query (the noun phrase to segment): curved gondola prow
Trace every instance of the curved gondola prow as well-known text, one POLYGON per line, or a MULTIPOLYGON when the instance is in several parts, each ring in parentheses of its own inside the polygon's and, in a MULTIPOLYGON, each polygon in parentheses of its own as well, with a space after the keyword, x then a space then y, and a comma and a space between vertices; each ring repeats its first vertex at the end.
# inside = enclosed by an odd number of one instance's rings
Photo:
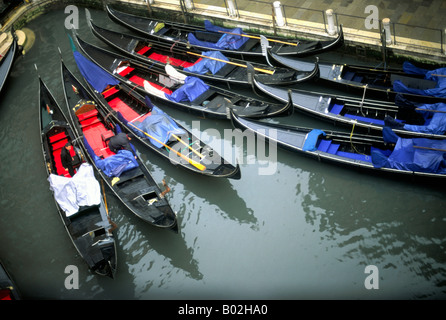
POLYGON ((345 39, 344 35, 343 26, 341 23, 339 26, 338 37, 333 41, 324 46, 321 51, 325 51, 332 50, 339 48, 343 45, 344 45, 345 39))
POLYGON ((339 34, 338 38, 335 43, 340 46, 344 44, 345 40, 344 35, 343 26, 341 23, 339 26, 339 34))
POLYGON ((269 58, 269 49, 272 47, 270 47, 268 39, 263 35, 260 35, 260 39, 262 54, 265 58, 267 63, 270 67, 274 67, 274 65, 270 63, 269 58))
POLYGON ((248 84, 250 84, 255 94, 260 97, 264 97, 263 94, 259 93, 256 88, 255 81, 257 81, 254 68, 251 63, 248 62, 246 63, 247 67, 247 74, 248 84))
POLYGON ((313 69, 308 77, 309 80, 317 81, 320 77, 319 57, 316 57, 316 59, 314 69, 313 69))
POLYGON ((288 110, 288 115, 290 115, 294 114, 294 107, 292 97, 292 91, 290 88, 288 91, 288 102, 286 106, 287 107, 289 111, 288 110))

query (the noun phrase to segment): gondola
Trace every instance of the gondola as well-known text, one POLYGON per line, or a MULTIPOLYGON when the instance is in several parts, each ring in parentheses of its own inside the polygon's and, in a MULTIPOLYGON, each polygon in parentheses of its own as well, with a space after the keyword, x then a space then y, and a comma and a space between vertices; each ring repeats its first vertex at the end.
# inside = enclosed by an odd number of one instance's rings
POLYGON ((296 110, 331 123, 352 127, 373 133, 380 133, 386 125, 392 127, 396 133, 402 136, 408 136, 446 139, 446 104, 442 103, 432 104, 422 104, 414 103, 397 94, 395 102, 367 99, 362 96, 347 96, 292 89, 291 93, 283 88, 263 84, 253 76, 253 90, 270 96, 280 101, 285 102, 290 100, 289 95, 291 94, 292 103, 296 110))
POLYGON ((7 270, 2 262, 0 260, 0 301, 13 300, 21 300, 21 295, 15 283, 15 282, 7 270))
MULTIPOLYGON (((435 92, 439 82, 427 79, 424 79, 425 75, 405 72, 404 69, 388 68, 382 68, 356 65, 332 63, 319 63, 319 75, 318 80, 321 85, 328 85, 334 88, 353 92, 363 94, 368 98, 390 101, 394 101, 397 94, 403 94, 405 98, 414 101, 428 103, 446 102, 446 95, 440 96, 428 95, 429 92, 435 92)), ((312 63, 301 59, 291 58, 278 55, 268 50, 267 58, 271 66, 279 66, 293 69, 297 71, 308 71, 312 70, 312 63)), ((438 79, 446 82, 446 79, 443 74, 438 79)))
MULTIPOLYGON (((254 57, 262 56, 262 48, 259 36, 244 33, 241 28, 228 29, 216 26, 206 19, 203 27, 172 22, 156 20, 119 11, 107 5, 106 9, 109 16, 112 20, 132 30, 139 32, 152 39, 157 39, 178 47, 187 47, 192 46, 202 51, 213 50, 217 50, 230 55, 237 55, 242 57, 254 57)), ((337 49, 344 44, 344 35, 341 25, 339 34, 337 38, 325 41, 291 40, 284 38, 269 38, 272 43, 272 52, 279 55, 288 56, 303 57, 337 49)))
POLYGON ((408 139, 399 137, 390 128, 382 135, 361 134, 317 129, 292 126, 238 117, 231 112, 232 125, 236 128, 243 130, 247 130, 284 149, 314 158, 322 162, 328 162, 342 166, 372 173, 381 173, 395 177, 406 177, 410 179, 419 179, 431 181, 446 179, 446 163, 443 159, 446 155, 446 141, 442 140, 419 138, 408 139))
POLYGON ((0 62, 0 91, 2 90, 7 79, 10 73, 14 60, 16 57, 18 50, 18 46, 16 37, 14 33, 13 34, 13 41, 4 57, 3 56, 0 62))
POLYGON ((168 187, 163 183, 166 189, 162 191, 141 159, 136 153, 132 144, 132 151, 118 150, 116 153, 110 150, 109 145, 110 139, 121 132, 120 126, 112 121, 95 102, 93 97, 71 72, 62 60, 61 65, 62 80, 65 98, 74 132, 85 153, 105 183, 128 209, 136 216, 145 222, 159 228, 171 230, 178 234, 177 217, 164 195, 169 191, 168 187))
MULTIPOLYGON (((229 85, 249 85, 246 70, 246 61, 225 56, 221 51, 210 51, 204 52, 193 50, 193 48, 187 49, 174 47, 154 41, 150 41, 144 38, 128 34, 113 31, 99 27, 90 20, 90 27, 94 35, 112 47, 133 58, 152 66, 157 65, 164 68, 167 62, 178 71, 191 76, 195 76, 207 81, 222 83, 229 85)), ((288 68, 272 67, 265 64, 251 62, 256 71, 257 76, 265 83, 286 86, 318 79, 319 73, 318 63, 317 58, 311 69, 304 71, 298 71, 288 68)))
POLYGON ((105 113, 119 123, 122 129, 126 130, 128 134, 133 135, 149 149, 167 160, 172 164, 201 175, 218 178, 224 178, 241 179, 241 174, 239 165, 234 166, 221 157, 216 151, 193 135, 190 131, 173 119, 161 109, 153 104, 148 96, 144 97, 127 85, 119 81, 79 52, 74 51, 76 61, 87 86, 93 97, 103 109, 105 113))
POLYGON ((95 178, 93 168, 80 148, 71 126, 56 100, 39 75, 39 116, 41 143, 45 168, 46 168, 50 189, 53 195, 59 215, 73 244, 90 269, 97 274, 113 278, 117 268, 117 257, 115 241, 112 230, 114 226, 109 216, 108 210, 99 183, 95 178), (77 172, 72 177, 62 165, 61 158, 61 152, 67 142, 73 144, 69 154, 75 159, 77 172))
POLYGON ((207 83, 195 77, 185 75, 172 68, 170 64, 166 65, 165 70, 153 66, 149 66, 115 53, 87 43, 76 36, 77 43, 84 54, 91 60, 122 82, 135 89, 144 95, 149 94, 151 99, 164 102, 183 111, 206 118, 229 119, 229 110, 232 110, 240 116, 254 118, 260 118, 289 115, 293 108, 292 103, 273 103, 247 96, 207 83), (191 98, 187 92, 199 89, 191 98))

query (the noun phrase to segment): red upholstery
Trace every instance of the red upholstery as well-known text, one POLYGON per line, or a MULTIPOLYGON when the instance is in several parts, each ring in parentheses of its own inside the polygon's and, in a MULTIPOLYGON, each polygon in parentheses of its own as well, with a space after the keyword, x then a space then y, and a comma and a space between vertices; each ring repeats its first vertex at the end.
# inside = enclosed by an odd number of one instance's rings
POLYGON ((106 131, 102 133, 101 132, 101 137, 103 142, 103 146, 106 147, 108 146, 107 142, 113 135, 114 137, 114 133, 110 130, 108 130, 106 131))
POLYGON ((112 109, 116 111, 121 113, 125 119, 129 121, 139 116, 140 115, 131 108, 124 102, 119 98, 114 98, 114 99, 108 102, 112 109))
POLYGON ((91 109, 93 110, 88 111, 77 116, 80 122, 81 122, 86 119, 90 118, 97 115, 98 113, 99 112, 95 109, 91 109))
POLYGON ((100 121, 94 124, 87 127, 83 129, 84 137, 87 139, 88 143, 93 150, 97 156, 101 157, 106 158, 114 154, 108 147, 104 147, 104 143, 102 139, 102 134, 108 131, 105 127, 100 121))
POLYGON ((124 69, 120 72, 119 71, 119 75, 123 76, 124 77, 134 70, 134 68, 128 67, 127 67, 124 69))
POLYGON ((119 92, 117 91, 119 90, 114 87, 111 88, 106 90, 102 92, 103 97, 106 98, 110 97, 112 95, 117 92, 119 92))
MULTIPOLYGON (((64 138, 64 139, 56 141, 56 142, 51 144, 52 151, 53 157, 55 164, 56 170, 56 174, 68 177, 72 177, 69 174, 62 165, 60 155, 62 149, 68 141, 68 138, 64 138)), ((49 137, 49 142, 56 140, 57 137, 61 137, 61 133, 49 137)), ((76 154, 74 150, 74 148, 73 147, 70 151, 71 156, 75 156, 76 154)), ((65 137, 65 133, 62 132, 62 133, 65 137)))
POLYGON ((139 54, 144 55, 145 53, 151 49, 151 47, 146 46, 144 47, 137 52, 139 54))
POLYGON ((61 132, 59 133, 49 137, 49 142, 52 143, 56 141, 60 140, 66 137, 66 136, 65 132, 61 132))
POLYGON ((180 66, 184 68, 190 67, 191 66, 198 62, 199 60, 196 61, 191 63, 183 60, 171 57, 157 53, 152 53, 148 58, 165 63, 169 60, 173 67, 174 66, 180 66))
POLYGON ((12 300, 11 295, 11 291, 8 289, 1 289, 0 292, 0 300, 12 300))
MULTIPOLYGON (((108 147, 104 145, 104 140, 102 139, 102 135, 106 136, 113 135, 113 132, 105 128, 104 124, 97 118, 98 111, 95 109, 82 114, 77 116, 79 120, 82 118, 81 124, 83 133, 86 140, 97 156, 105 158, 109 156, 114 154, 108 147)), ((117 90, 115 88, 111 88, 109 91, 117 90)))

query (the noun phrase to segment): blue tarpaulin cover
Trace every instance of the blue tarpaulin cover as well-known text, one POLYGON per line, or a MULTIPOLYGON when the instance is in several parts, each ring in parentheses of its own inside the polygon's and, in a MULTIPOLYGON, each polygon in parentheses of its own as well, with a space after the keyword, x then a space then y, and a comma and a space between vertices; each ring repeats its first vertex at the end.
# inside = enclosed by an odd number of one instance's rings
POLYGON ((446 174, 446 151, 446 141, 422 138, 406 139, 398 137, 395 147, 392 153, 387 157, 379 151, 372 151, 372 160, 374 167, 379 168, 383 167, 409 171, 431 173, 446 174))
POLYGON ((393 87, 394 91, 403 93, 407 93, 439 97, 446 97, 446 68, 440 68, 433 70, 428 70, 421 68, 415 66, 409 62, 403 62, 403 69, 405 73, 411 74, 415 74, 424 75, 424 79, 429 80, 435 81, 437 84, 435 88, 427 89, 419 89, 409 88, 402 83, 402 82, 398 80, 394 81, 393 87))
POLYGON ((393 131, 390 127, 386 126, 384 126, 382 132, 384 142, 394 144, 396 144, 399 138, 399 136, 393 132, 393 131))
POLYGON ((306 139, 303 147, 303 151, 313 151, 317 150, 316 144, 317 144, 319 137, 321 134, 325 136, 326 134, 325 132, 319 129, 313 129, 313 130, 309 132, 306 139))
POLYGON ((187 76, 184 84, 169 95, 170 94, 165 94, 166 98, 172 101, 177 102, 190 102, 195 100, 196 98, 209 89, 209 86, 204 83, 201 79, 194 77, 187 76))
POLYGON ((426 104, 417 106, 417 109, 423 109, 428 111, 418 110, 415 111, 422 114, 426 121, 425 125, 415 125, 405 124, 403 129, 415 132, 426 133, 437 134, 441 135, 446 133, 446 103, 438 103, 434 104, 426 104))
POLYGON ((153 106, 150 116, 146 118, 141 122, 135 121, 134 125, 141 130, 133 128, 130 124, 129 126, 137 135, 143 138, 149 139, 152 144, 159 148, 163 147, 170 139, 172 134, 179 136, 186 134, 186 131, 182 129, 166 114, 162 110, 155 106, 153 106), (152 138, 144 134, 144 132, 151 136, 152 138), (144 131, 143 133, 140 130, 144 131))
POLYGON ((205 28, 207 31, 216 32, 221 31, 230 33, 224 33, 220 39, 216 43, 205 41, 198 40, 193 33, 188 33, 188 40, 191 45, 197 45, 211 48, 216 49, 223 49, 238 50, 249 38, 240 36, 240 34, 244 34, 241 28, 228 29, 212 25, 211 21, 205 20, 205 28), (235 34, 228 34, 233 33, 235 34))
POLYGON ((183 70, 194 73, 200 74, 204 74, 210 72, 215 75, 220 69, 226 65, 226 63, 221 61, 217 61, 212 59, 211 58, 215 58, 220 60, 229 61, 227 57, 226 57, 219 51, 207 51, 200 54, 209 58, 204 58, 195 64, 189 67, 183 69, 183 70))
POLYGON ((103 171, 107 176, 112 177, 118 177, 125 171, 138 167, 138 163, 134 157, 133 153, 127 150, 119 150, 117 154, 108 157, 102 160, 99 156, 97 156, 84 136, 84 142, 86 149, 93 159, 97 167, 103 171))
POLYGON ((79 70, 83 76, 93 87, 93 88, 99 92, 101 92, 109 85, 115 85, 119 84, 119 81, 103 69, 85 57, 77 51, 72 51, 79 70))

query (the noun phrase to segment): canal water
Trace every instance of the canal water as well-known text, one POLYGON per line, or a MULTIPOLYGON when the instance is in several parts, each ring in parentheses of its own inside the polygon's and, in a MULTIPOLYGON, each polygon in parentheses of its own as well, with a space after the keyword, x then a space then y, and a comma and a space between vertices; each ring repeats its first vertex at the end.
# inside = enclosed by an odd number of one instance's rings
MULTIPOLYGON (((178 234, 150 226, 134 216, 107 189, 106 198, 112 218, 117 224, 118 271, 115 279, 104 278, 91 274, 71 243, 59 217, 49 190, 39 139, 38 112, 38 81, 36 69, 63 107, 65 107, 60 76, 60 54, 70 69, 79 76, 71 51, 68 38, 69 31, 63 26, 67 16, 62 8, 40 16, 24 26, 35 34, 35 42, 15 64, 2 93, 0 111, 0 258, 8 269, 25 299, 84 300, 145 300, 246 299, 273 300, 334 299, 446 299, 446 235, 445 188, 439 185, 400 180, 394 177, 376 176, 320 162, 284 150, 271 148, 269 160, 244 145, 236 145, 226 134, 233 129, 229 121, 197 118, 185 112, 159 105, 169 114, 188 128, 196 131, 198 123, 206 142, 230 155, 241 165, 241 180, 219 180, 199 176, 176 167, 137 144, 138 151, 159 183, 165 178, 172 191, 166 197, 178 215, 180 230, 178 234), (76 266, 79 272, 78 289, 65 287, 66 266, 76 266), (261 170, 269 166, 274 170, 268 174, 261 170)), ((330 129, 330 125, 296 112, 288 118, 280 118, 273 121, 330 129)), ((86 41, 105 47, 104 43, 93 36, 86 25, 84 9, 80 8, 79 36, 86 41)), ((96 24, 115 30, 130 32, 110 20, 103 11, 89 10, 96 24)), ((349 57, 333 53, 325 56, 340 62, 349 57)))

